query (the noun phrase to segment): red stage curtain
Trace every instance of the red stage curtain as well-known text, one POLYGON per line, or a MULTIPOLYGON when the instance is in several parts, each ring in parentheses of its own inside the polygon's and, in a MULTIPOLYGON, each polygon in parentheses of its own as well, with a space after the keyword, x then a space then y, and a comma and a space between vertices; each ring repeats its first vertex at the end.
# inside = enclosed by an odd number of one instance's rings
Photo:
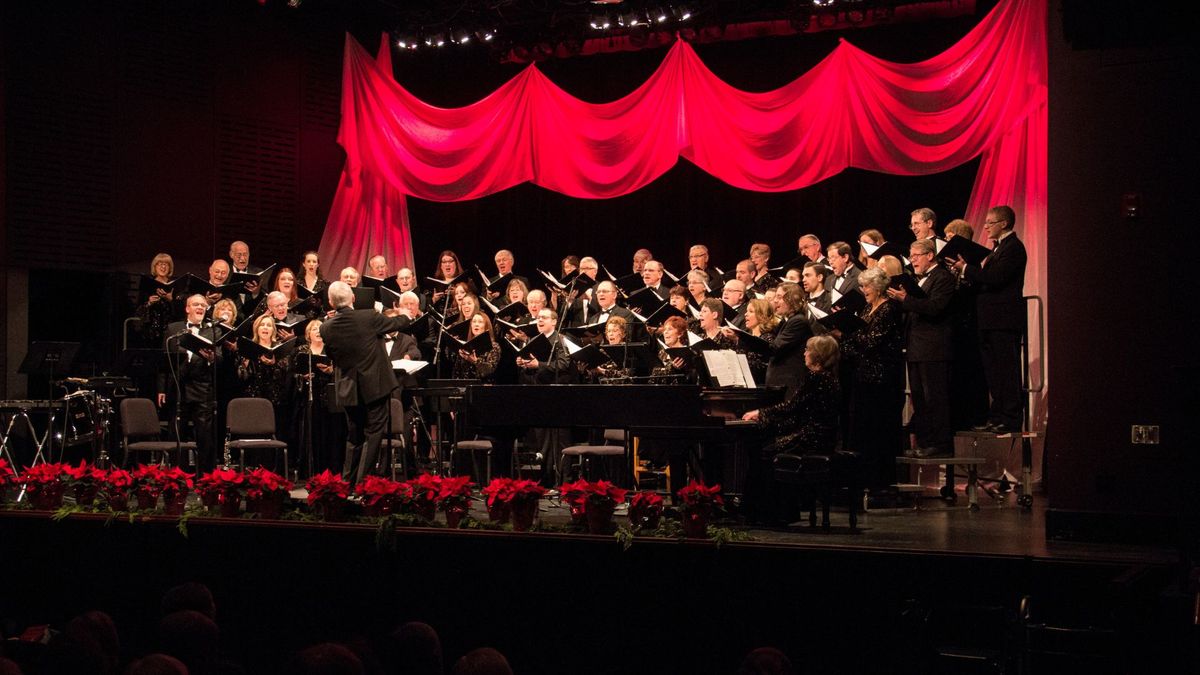
POLYGON ((655 73, 638 89, 618 101, 588 104, 564 92, 532 65, 483 100, 459 109, 436 108, 414 97, 392 79, 388 48, 381 46, 379 63, 350 38, 346 38, 340 142, 347 154, 345 170, 322 243, 323 261, 361 265, 370 253, 383 251, 402 264, 411 264, 411 250, 385 249, 385 241, 408 247, 404 194, 439 202, 475 199, 527 181, 578 198, 610 198, 636 191, 669 170, 681 156, 726 183, 750 190, 775 191, 801 189, 850 167, 903 175, 937 173, 983 155, 967 218, 980 229, 987 206, 1008 202, 1018 212, 1018 230, 1032 251, 1027 293, 1044 288, 1047 123, 1046 0, 1005 0, 957 44, 934 58, 913 65, 877 59, 844 41, 813 70, 774 92, 748 93, 729 86, 707 69, 688 42, 677 41, 655 73))

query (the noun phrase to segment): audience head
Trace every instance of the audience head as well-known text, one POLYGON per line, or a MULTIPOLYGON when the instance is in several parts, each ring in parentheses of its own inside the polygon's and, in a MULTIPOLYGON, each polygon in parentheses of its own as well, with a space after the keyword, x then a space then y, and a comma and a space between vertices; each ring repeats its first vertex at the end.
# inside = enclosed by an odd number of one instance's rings
POLYGON ((164 654, 151 654, 135 661, 126 668, 123 675, 190 675, 187 666, 181 661, 171 656, 164 654))
POLYGON ((451 675, 512 675, 513 671, 506 659, 500 652, 492 648, 479 648, 467 653, 456 662, 452 668, 451 675))
MULTIPOLYGON (((216 605, 210 589, 202 583, 196 582, 187 582, 168 589, 162 597, 160 609, 163 616, 182 610, 191 610, 199 612, 216 621, 216 605)), ((310 328, 315 322, 319 328, 320 322, 316 321, 309 324, 310 328)))
POLYGON ((208 616, 193 610, 180 610, 162 617, 158 623, 159 643, 162 652, 177 658, 188 666, 189 671, 198 671, 218 659, 220 643, 220 632, 217 626, 208 616))
POLYGON ((745 656, 737 671, 737 675, 794 675, 795 671, 790 661, 784 653, 777 649, 769 647, 763 647, 752 650, 745 656))
POLYGON ((408 622, 392 631, 385 654, 390 671, 399 675, 442 675, 444 671, 442 649, 438 634, 430 625, 420 622, 408 622))
POLYGON ((336 643, 323 643, 306 648, 295 655, 291 660, 286 671, 295 675, 364 675, 366 671, 362 661, 350 648, 336 643))

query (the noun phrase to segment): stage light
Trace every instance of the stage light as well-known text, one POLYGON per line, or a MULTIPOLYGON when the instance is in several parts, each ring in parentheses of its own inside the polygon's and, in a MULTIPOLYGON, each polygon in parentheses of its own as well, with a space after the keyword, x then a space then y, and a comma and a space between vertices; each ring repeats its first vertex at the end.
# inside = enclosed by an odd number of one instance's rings
POLYGON ((677 5, 672 8, 672 13, 678 21, 686 21, 691 18, 692 14, 689 8, 683 5, 677 5))
POLYGON ((593 15, 590 22, 591 29, 599 30, 608 30, 611 26, 611 22, 607 15, 599 14, 601 15, 593 15))
POLYGON ((446 43, 446 38, 444 33, 435 33, 426 37, 424 41, 426 46, 435 47, 443 47, 446 43))
POLYGON ((463 29, 459 29, 452 32, 452 40, 457 44, 462 45, 466 44, 470 41, 471 37, 470 33, 463 29))
POLYGON ((475 35, 480 41, 487 42, 491 42, 496 36, 496 29, 481 29, 476 31, 475 30, 475 35))
POLYGON ((651 13, 655 22, 660 23, 664 23, 669 19, 669 14, 664 8, 659 8, 652 12, 651 13))

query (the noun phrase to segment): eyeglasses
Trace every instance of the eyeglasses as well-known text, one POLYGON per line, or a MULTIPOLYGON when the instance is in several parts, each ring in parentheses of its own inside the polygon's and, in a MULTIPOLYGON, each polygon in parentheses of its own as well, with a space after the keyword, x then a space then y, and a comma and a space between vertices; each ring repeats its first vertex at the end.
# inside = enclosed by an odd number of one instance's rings
POLYGON ((1007 222, 1006 220, 1001 220, 997 221, 985 221, 984 224, 989 226, 992 225, 996 225, 1007 222))

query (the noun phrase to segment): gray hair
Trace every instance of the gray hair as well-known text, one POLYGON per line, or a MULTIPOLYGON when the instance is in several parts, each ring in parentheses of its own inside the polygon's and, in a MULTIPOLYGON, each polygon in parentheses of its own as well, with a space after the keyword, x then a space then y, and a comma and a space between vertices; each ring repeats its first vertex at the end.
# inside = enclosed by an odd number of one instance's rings
POLYGON ((341 281, 336 281, 330 284, 328 291, 328 295, 330 303, 335 309, 351 306, 354 300, 354 293, 349 285, 341 281))
POLYGON ((861 287, 870 287, 880 294, 885 293, 890 281, 888 274, 877 266, 863 271, 858 278, 858 282, 861 287))

